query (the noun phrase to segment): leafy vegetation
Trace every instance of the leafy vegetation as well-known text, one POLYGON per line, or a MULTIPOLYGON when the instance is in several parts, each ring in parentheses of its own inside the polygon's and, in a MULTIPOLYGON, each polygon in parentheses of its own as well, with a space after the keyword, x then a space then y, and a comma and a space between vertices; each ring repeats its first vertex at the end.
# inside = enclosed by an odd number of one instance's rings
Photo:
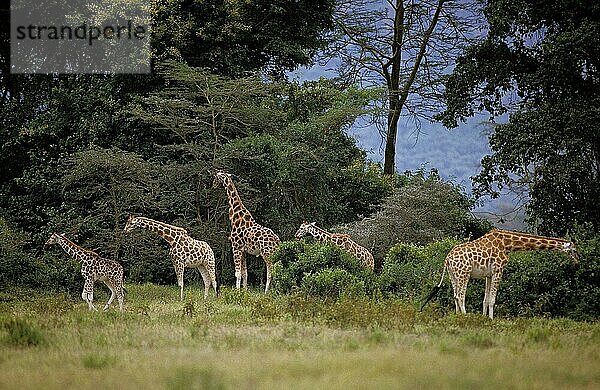
POLYGON ((283 242, 271 260, 275 263, 273 281, 274 290, 284 294, 293 291, 302 292, 307 295, 311 295, 335 300, 344 296, 364 296, 368 293, 372 293, 375 287, 373 273, 362 265, 359 260, 337 247, 318 243, 314 244, 308 244, 303 241, 283 242))
POLYGON ((491 224, 487 221, 476 218, 470 212, 473 206, 473 200, 466 196, 461 188, 451 182, 442 180, 436 170, 426 173, 421 170, 414 172, 408 172, 396 178, 398 182, 393 193, 383 200, 378 210, 367 218, 339 226, 338 230, 349 234, 359 243, 372 251, 376 262, 376 269, 380 270, 382 261, 391 247, 400 242, 424 245, 448 237, 468 237, 475 239, 491 229, 491 224))

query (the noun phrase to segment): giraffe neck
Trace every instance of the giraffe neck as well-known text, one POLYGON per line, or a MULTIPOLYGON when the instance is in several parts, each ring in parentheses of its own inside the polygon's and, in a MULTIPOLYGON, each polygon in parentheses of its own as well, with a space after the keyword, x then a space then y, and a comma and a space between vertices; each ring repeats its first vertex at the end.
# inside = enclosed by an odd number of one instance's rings
POLYGON ((323 242, 332 242, 332 234, 320 228, 313 225, 310 225, 308 229, 306 230, 316 239, 323 242))
POLYGON ((499 231, 503 242, 504 248, 508 251, 522 251, 544 249, 561 249, 566 241, 562 239, 549 237, 545 237, 520 233, 503 231, 499 231))
POLYGON ((246 217, 247 220, 254 221, 254 220, 251 214, 246 208, 243 203, 231 178, 227 178, 227 181, 225 185, 228 197, 229 207, 229 217, 232 223, 237 219, 243 216, 246 217))
POLYGON ((149 230, 156 233, 164 239, 171 245, 175 243, 180 235, 188 232, 185 229, 171 225, 145 217, 137 217, 140 222, 139 227, 149 230))
POLYGON ((90 255, 95 255, 95 253, 91 251, 85 249, 79 246, 65 237, 58 235, 59 238, 58 243, 64 251, 72 257, 83 262, 88 261, 90 255))

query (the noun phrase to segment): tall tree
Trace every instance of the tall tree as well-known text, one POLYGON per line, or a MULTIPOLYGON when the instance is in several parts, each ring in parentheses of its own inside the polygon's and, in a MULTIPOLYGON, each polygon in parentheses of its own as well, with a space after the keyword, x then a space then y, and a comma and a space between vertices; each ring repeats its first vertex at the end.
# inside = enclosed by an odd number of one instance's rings
POLYGON ((441 77, 453 63, 473 34, 477 12, 476 1, 432 0, 339 0, 334 16, 336 30, 332 38, 332 45, 325 55, 325 59, 340 58, 339 73, 347 81, 369 86, 385 86, 386 92, 382 103, 384 121, 377 121, 384 143, 384 172, 389 175, 395 172, 396 144, 399 120, 403 116, 411 117, 418 131, 422 120, 429 120, 438 109, 442 91, 441 77))
POLYGON ((485 14, 490 25, 487 36, 481 41, 469 47, 459 59, 453 74, 447 79, 446 102, 448 108, 438 116, 448 127, 457 127, 457 122, 471 116, 478 110, 485 110, 494 115, 509 112, 509 122, 495 127, 490 139, 492 154, 483 159, 481 173, 474 178, 476 194, 497 197, 504 187, 521 189, 531 198, 526 208, 530 223, 544 233, 562 234, 575 223, 591 222, 596 228, 600 227, 600 138, 598 127, 600 119, 600 4, 592 0, 560 2, 545 0, 487 0, 485 14))

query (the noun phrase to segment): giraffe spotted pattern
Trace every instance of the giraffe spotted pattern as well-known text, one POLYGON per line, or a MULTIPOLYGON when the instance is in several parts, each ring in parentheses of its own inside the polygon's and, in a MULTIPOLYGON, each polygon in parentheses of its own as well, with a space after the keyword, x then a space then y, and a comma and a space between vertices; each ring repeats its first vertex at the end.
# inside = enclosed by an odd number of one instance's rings
POLYGON ((123 268, 118 262, 103 258, 94 252, 83 248, 66 238, 63 234, 53 233, 47 241, 45 245, 58 244, 70 255, 82 264, 81 273, 84 278, 84 287, 81 296, 84 301, 88 303, 89 310, 97 310, 93 304, 94 284, 98 280, 104 282, 111 291, 111 296, 103 309, 107 311, 116 296, 119 306, 119 310, 123 311, 123 268))

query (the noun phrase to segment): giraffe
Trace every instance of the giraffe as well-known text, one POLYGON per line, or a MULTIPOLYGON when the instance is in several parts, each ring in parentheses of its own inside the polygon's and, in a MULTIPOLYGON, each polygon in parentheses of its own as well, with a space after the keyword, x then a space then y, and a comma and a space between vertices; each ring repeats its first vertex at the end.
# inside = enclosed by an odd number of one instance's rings
POLYGON ((262 257, 266 265, 266 275, 265 294, 269 289, 271 278, 271 270, 272 266, 270 258, 280 243, 280 239, 272 230, 257 223, 242 202, 237 191, 230 174, 223 171, 217 171, 215 174, 215 179, 213 183, 213 189, 222 184, 225 188, 227 193, 229 205, 229 217, 231 224, 231 232, 229 237, 232 247, 235 268, 236 284, 236 288, 239 290, 241 283, 245 289, 247 286, 247 270, 245 257, 246 253, 253 255, 262 257))
POLYGON ((374 269, 374 259, 369 250, 353 241, 349 235, 337 233, 330 233, 316 226, 316 222, 308 223, 304 222, 300 227, 294 236, 298 239, 306 235, 307 233, 312 235, 316 239, 320 241, 332 244, 339 247, 350 254, 358 258, 362 264, 372 270, 374 269))
POLYGON ((508 261, 508 253, 515 251, 522 251, 548 249, 558 250, 566 253, 576 264, 578 260, 578 254, 574 243, 563 239, 539 236, 496 229, 473 241, 456 245, 448 254, 445 259, 441 280, 425 300, 421 307, 421 311, 426 303, 433 298, 442 285, 444 277, 444 271, 447 271, 453 287, 456 312, 466 313, 465 306, 465 295, 469 278, 486 279, 486 285, 483 303, 483 315, 488 315, 491 320, 494 314, 494 306, 503 271, 508 261))
POLYGON ((112 260, 104 259, 94 252, 83 248, 68 239, 62 234, 54 232, 44 245, 59 244, 63 250, 77 260, 82 263, 81 273, 85 280, 83 291, 81 295, 82 299, 88 303, 89 310, 98 311, 93 304, 94 283, 99 280, 105 283, 111 291, 111 295, 103 310, 108 310, 116 295, 118 302, 120 311, 123 310, 123 295, 124 290, 123 283, 123 267, 117 262, 112 260))
POLYGON ((124 229, 124 233, 129 233, 136 228, 143 228, 155 232, 164 239, 170 246, 170 255, 180 289, 180 299, 183 300, 184 296, 184 273, 185 267, 192 268, 197 268, 200 272, 205 285, 204 296, 205 300, 208 296, 209 291, 211 284, 217 296, 218 295, 215 273, 215 259, 213 251, 209 244, 203 241, 197 240, 190 237, 185 229, 148 218, 131 215, 128 220, 124 229))

